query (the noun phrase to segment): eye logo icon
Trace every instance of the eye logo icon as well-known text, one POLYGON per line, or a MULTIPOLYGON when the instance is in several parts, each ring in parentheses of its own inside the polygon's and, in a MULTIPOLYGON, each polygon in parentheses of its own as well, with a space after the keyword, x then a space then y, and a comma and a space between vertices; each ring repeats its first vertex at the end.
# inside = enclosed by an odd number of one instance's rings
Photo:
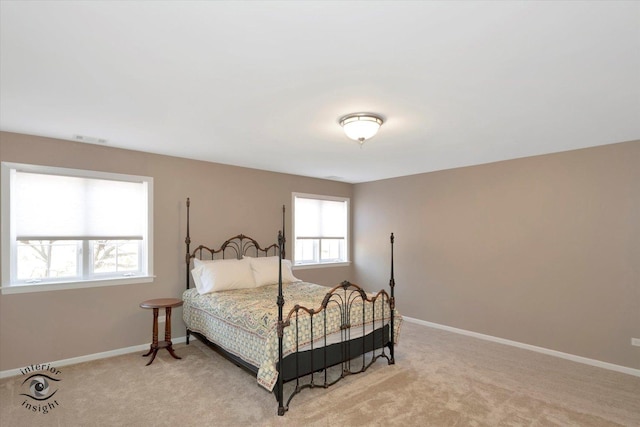
POLYGON ((20 369, 24 379, 21 384, 20 388, 23 393, 19 394, 25 397, 21 405, 26 410, 33 413, 43 414, 47 414, 61 405, 56 398, 52 399, 58 390, 56 383, 62 379, 56 378, 62 372, 49 364, 36 364, 20 369))
POLYGON ((34 374, 25 379, 22 384, 29 382, 29 388, 30 394, 22 393, 20 394, 29 397, 34 400, 41 401, 47 400, 53 396, 58 390, 52 390, 53 387, 50 385, 50 381, 61 381, 58 379, 56 379, 44 374, 34 374))

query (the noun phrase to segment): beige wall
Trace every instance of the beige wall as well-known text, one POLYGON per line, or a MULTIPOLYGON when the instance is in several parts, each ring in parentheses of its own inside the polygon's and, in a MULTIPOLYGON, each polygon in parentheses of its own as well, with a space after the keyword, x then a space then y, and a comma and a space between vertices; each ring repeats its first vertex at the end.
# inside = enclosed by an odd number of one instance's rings
MULTIPOLYGON (((184 265, 186 214, 185 199, 191 197, 191 225, 192 247, 202 244, 212 245, 241 232, 263 242, 275 242, 281 223, 281 206, 287 205, 287 235, 291 237, 291 192, 298 192, 352 197, 353 186, 348 184, 118 149, 102 146, 2 132, 0 136, 0 161, 37 164, 150 176, 154 178, 154 266, 156 278, 153 283, 98 288, 4 295, 0 295, 0 371, 128 347, 149 342, 151 338, 151 312, 137 307, 142 300, 161 297, 181 297, 186 269, 184 265)), ((351 267, 298 270, 295 275, 302 279, 330 285, 349 278, 351 267)), ((174 337, 184 336, 181 308, 172 315, 174 337)), ((291 251, 290 241, 286 250, 291 251)))
POLYGON ((637 141, 354 185, 355 276, 358 282, 377 288, 388 284, 388 262, 379 262, 388 256, 388 232, 396 232, 396 293, 398 309, 407 316, 633 368, 640 368, 640 347, 630 346, 630 337, 640 338, 640 142, 637 141))
MULTIPOLYGON (((396 235, 396 292, 399 310, 407 316, 640 369, 640 348, 630 346, 630 338, 640 336, 640 141, 354 185, 72 142, 0 132, 0 160, 152 176, 154 180, 154 252, 156 281, 148 284, 7 295, 0 296, 0 371, 138 345, 150 341, 151 313, 138 307, 141 300, 164 296, 180 297, 184 284, 185 197, 192 197, 192 245, 216 243, 236 233, 245 233, 263 241, 273 241, 280 226, 280 211, 283 203, 290 213, 291 191, 352 197, 353 219, 354 267, 296 270, 299 278, 332 286, 347 278, 374 290, 388 286, 388 236, 392 230, 396 235)), ((173 336, 184 336, 180 308, 174 312, 173 336)), ((289 215, 286 235, 291 236, 289 215)))

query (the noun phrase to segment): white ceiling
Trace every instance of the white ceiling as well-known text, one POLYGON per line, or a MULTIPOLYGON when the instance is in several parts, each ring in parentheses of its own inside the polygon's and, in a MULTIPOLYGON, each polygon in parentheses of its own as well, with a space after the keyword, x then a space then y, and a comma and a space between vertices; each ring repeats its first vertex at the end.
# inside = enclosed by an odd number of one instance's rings
POLYGON ((2 1, 0 8, 0 130, 69 139, 77 134, 106 139, 111 146, 354 183, 560 151, 640 139, 640 2, 543 2, 297 1, 207 2, 151 1, 2 1), (337 120, 344 114, 363 111, 379 113, 387 120, 378 134, 361 148, 343 134, 337 120))

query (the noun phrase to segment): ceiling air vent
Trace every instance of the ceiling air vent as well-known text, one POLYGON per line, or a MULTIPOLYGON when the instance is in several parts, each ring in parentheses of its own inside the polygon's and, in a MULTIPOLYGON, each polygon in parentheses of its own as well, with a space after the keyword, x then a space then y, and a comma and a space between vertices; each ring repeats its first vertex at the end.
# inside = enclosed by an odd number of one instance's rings
POLYGON ((98 144, 106 144, 107 140, 106 139, 94 137, 75 134, 73 137, 74 140, 87 143, 98 144))

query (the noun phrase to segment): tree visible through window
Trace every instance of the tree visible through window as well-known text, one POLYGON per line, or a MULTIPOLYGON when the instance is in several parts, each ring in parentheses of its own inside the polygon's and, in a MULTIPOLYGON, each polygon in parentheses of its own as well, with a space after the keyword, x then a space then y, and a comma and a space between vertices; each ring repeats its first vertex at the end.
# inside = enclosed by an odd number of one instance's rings
POLYGON ((2 211, 3 278, 2 283, 3 291, 10 287, 43 284, 98 281, 109 279, 151 276, 151 212, 152 178, 108 173, 18 164, 2 163, 3 191, 2 202, 10 207, 2 211))

